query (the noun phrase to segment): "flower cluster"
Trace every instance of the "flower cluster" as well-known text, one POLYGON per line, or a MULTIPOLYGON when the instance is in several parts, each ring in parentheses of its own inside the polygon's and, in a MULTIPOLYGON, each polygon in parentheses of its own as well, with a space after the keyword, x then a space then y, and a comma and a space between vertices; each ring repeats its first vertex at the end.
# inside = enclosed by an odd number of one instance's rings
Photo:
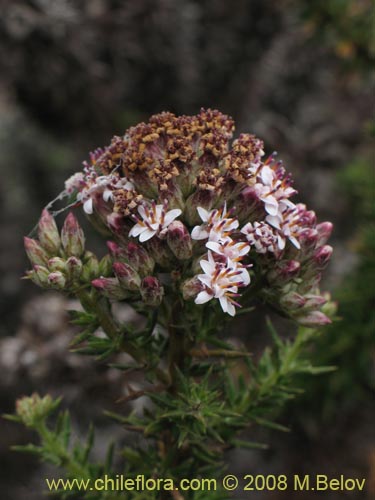
POLYGON ((201 207, 197 208, 204 225, 194 227, 191 234, 193 240, 206 240, 206 247, 208 251, 208 260, 201 259, 200 264, 204 273, 196 276, 204 288, 195 299, 195 304, 202 304, 214 298, 218 298, 223 310, 232 316, 235 316, 235 305, 240 306, 232 298, 238 296, 238 288, 250 285, 250 276, 246 268, 241 262, 242 258, 250 251, 250 246, 244 242, 234 240, 232 237, 239 225, 238 219, 230 217, 225 203, 223 209, 206 210, 201 207))
POLYGON ((195 116, 179 116, 166 112, 151 117, 148 123, 142 123, 127 130, 123 137, 116 136, 107 148, 94 151, 82 170, 66 181, 65 190, 83 209, 94 227, 112 236, 109 245, 113 276, 98 276, 91 282, 94 287, 109 298, 120 300, 129 298, 156 306, 179 290, 181 300, 194 300, 198 306, 216 298, 224 312, 233 316, 239 306, 252 299, 255 294, 285 314, 306 325, 324 324, 330 320, 319 310, 326 301, 319 291, 320 276, 332 253, 332 248, 325 244, 333 227, 329 222, 318 224, 314 213, 301 204, 295 204, 291 199, 296 192, 292 185, 292 179, 274 153, 265 157, 263 141, 250 134, 242 134, 231 143, 235 122, 217 110, 203 110, 195 116))

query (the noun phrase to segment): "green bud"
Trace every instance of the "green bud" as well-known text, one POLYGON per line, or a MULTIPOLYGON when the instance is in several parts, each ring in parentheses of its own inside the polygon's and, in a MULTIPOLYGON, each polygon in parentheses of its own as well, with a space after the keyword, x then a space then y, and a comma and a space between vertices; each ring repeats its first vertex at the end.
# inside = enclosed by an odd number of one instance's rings
POLYGON ((295 318, 301 325, 309 327, 314 328, 326 325, 332 322, 331 321, 324 313, 323 313, 319 311, 312 311, 305 315, 301 316, 299 316, 295 318))
POLYGON ((51 272, 57 271, 64 272, 66 271, 66 261, 59 257, 54 257, 48 260, 48 267, 51 272))
POLYGON ((82 269, 83 268, 82 261, 76 257, 72 256, 67 260, 66 265, 66 269, 68 277, 70 280, 75 281, 79 279, 81 275, 82 269))
POLYGON ((85 239, 83 231, 74 215, 70 212, 65 220, 61 234, 61 239, 64 250, 68 256, 72 256, 79 257, 83 254, 85 245, 85 239))
POLYGON ((170 267, 171 263, 175 261, 175 257, 169 248, 166 241, 155 237, 149 240, 148 240, 146 244, 149 255, 151 255, 154 261, 163 267, 170 267))
POLYGON ((293 291, 292 291, 280 297, 280 305, 287 310, 293 311, 301 308, 305 305, 306 301, 304 297, 297 293, 293 291))
POLYGON ((60 400, 54 400, 48 395, 41 398, 38 394, 34 393, 31 397, 23 397, 16 402, 16 413, 22 423, 28 427, 32 427, 42 421, 52 413, 57 408, 60 403, 60 400))
POLYGON ((190 234, 184 224, 180 221, 175 220, 169 225, 167 235, 167 240, 169 248, 170 248, 175 256, 180 260, 184 260, 189 259, 192 255, 192 242, 190 234))
POLYGON ((37 285, 41 287, 46 287, 49 285, 48 280, 48 276, 50 273, 48 269, 46 267, 38 265, 34 265, 33 270, 28 275, 33 282, 37 285))
POLYGON ((115 262, 113 265, 113 269, 118 279, 121 286, 126 289, 134 291, 139 290, 140 284, 141 284, 141 280, 138 273, 129 265, 125 263, 119 262, 115 262))
POLYGON ((150 276, 146 276, 142 281, 140 290, 143 302, 150 306, 155 307, 159 306, 161 304, 164 293, 164 290, 159 281, 156 277, 150 276))
POLYGON ((38 236, 42 246, 49 252, 52 254, 58 253, 61 243, 59 234, 55 220, 53 216, 45 209, 42 213, 38 226, 38 236))
POLYGON ((52 288, 59 290, 63 290, 66 284, 66 279, 63 273, 59 272, 60 271, 56 271, 49 274, 47 279, 48 281, 48 285, 52 288))
POLYGON ((123 289, 120 284, 117 278, 110 278, 100 277, 102 278, 95 279, 91 282, 94 287, 106 297, 113 300, 122 300, 129 297, 129 292, 123 289))
POLYGON ((326 300, 326 302, 321 309, 323 313, 329 317, 330 318, 332 318, 337 314, 338 304, 336 301, 331 301, 331 296, 329 292, 327 292, 323 294, 323 295, 326 300))
POLYGON ((37 241, 31 238, 25 237, 24 240, 24 244, 26 253, 32 265, 39 265, 46 266, 49 258, 47 253, 37 241))
POLYGON ((197 277, 193 277, 193 278, 187 280, 182 284, 181 289, 183 296, 184 300, 188 300, 196 297, 198 294, 202 289, 202 285, 200 281, 199 281, 197 277))
POLYGON ((99 262, 95 254, 89 251, 86 251, 84 255, 84 264, 82 272, 82 277, 83 281, 87 281, 90 282, 91 280, 96 278, 101 275, 99 269, 99 262))
POLYGON ((99 263, 99 275, 102 276, 108 276, 111 274, 112 270, 112 261, 111 256, 108 254, 103 257, 99 263))

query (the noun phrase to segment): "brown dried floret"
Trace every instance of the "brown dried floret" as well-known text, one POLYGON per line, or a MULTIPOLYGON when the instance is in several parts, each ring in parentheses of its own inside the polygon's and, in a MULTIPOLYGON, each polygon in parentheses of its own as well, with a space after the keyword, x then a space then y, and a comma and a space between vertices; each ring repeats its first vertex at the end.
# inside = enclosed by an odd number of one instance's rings
POLYGON ((161 113, 151 116, 149 122, 155 132, 159 134, 166 133, 176 128, 175 126, 177 118, 173 113, 167 112, 161 112, 161 113))
POLYGON ((196 183, 198 189, 210 191, 219 191, 224 183, 224 179, 219 169, 210 167, 205 165, 200 171, 197 178, 196 183))
POLYGON ((99 168, 104 175, 110 174, 113 170, 122 168, 122 162, 124 153, 127 147, 127 141, 122 138, 118 136, 114 136, 111 141, 111 143, 101 155, 97 159, 95 163, 99 168))
POLYGON ((125 216, 129 216, 137 207, 143 200, 143 196, 134 190, 119 189, 113 192, 114 200, 114 212, 118 213, 125 216))
POLYGON ((174 162, 167 160, 159 160, 152 168, 148 170, 147 174, 151 181, 155 183, 158 187, 159 191, 164 191, 168 190, 170 181, 175 177, 179 176, 179 171, 174 162))
POLYGON ((197 116, 198 122, 202 132, 208 132, 214 130, 220 132, 222 136, 229 140, 232 138, 234 130, 234 120, 229 116, 224 114, 217 110, 207 109, 202 108, 200 112, 197 116))
POLYGON ((251 164, 257 163, 260 161, 263 150, 263 142, 254 135, 250 134, 241 134, 237 140, 233 141, 232 148, 228 155, 225 158, 223 163, 224 167, 235 181, 240 182, 251 182, 255 175, 250 170, 251 164))
POLYGON ((215 129, 210 131, 205 134, 203 134, 200 143, 200 148, 203 153, 208 153, 213 155, 214 157, 219 158, 228 152, 229 147, 228 140, 225 135, 224 136, 221 132, 215 129))

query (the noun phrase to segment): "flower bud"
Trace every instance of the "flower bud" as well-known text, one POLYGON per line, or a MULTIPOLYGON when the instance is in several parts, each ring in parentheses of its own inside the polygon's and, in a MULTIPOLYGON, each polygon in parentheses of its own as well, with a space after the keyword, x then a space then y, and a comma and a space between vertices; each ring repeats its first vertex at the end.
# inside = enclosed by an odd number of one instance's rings
POLYGON ((305 315, 296 317, 296 319, 301 325, 314 328, 315 327, 326 325, 331 323, 331 320, 323 313, 319 311, 313 311, 305 315))
POLYGON ((280 305, 287 310, 292 311, 297 310, 301 308, 305 305, 306 301, 304 297, 299 294, 295 292, 289 292, 289 293, 281 297, 280 301, 280 305))
POLYGON ((87 250, 84 255, 83 264, 82 276, 82 280, 88 282, 97 277, 100 276, 98 259, 94 253, 87 250))
POLYGON ((304 308, 304 310, 311 310, 320 309, 320 307, 324 305, 327 301, 327 300, 324 296, 320 295, 312 295, 310 294, 305 296, 306 302, 304 308))
POLYGON ((270 281, 274 282, 276 284, 281 284, 286 283, 296 277, 300 271, 302 265, 297 261, 291 260, 289 261, 284 261, 280 262, 277 266, 268 273, 268 277, 270 281))
POLYGON ((326 292, 324 294, 326 301, 322 308, 322 312, 328 316, 330 318, 334 317, 336 315, 338 307, 338 303, 336 301, 332 301, 330 293, 326 292))
POLYGON ((148 252, 156 263, 163 267, 170 267, 175 260, 173 253, 170 250, 165 240, 161 240, 155 237, 149 240, 148 240, 146 244, 148 252))
POLYGON ((111 257, 108 253, 100 260, 99 265, 99 275, 104 276, 108 276, 111 274, 112 268, 112 261, 111 257))
POLYGON ((63 273, 59 272, 60 271, 56 271, 49 274, 47 280, 48 278, 48 285, 52 288, 60 290, 63 290, 66 284, 66 279, 63 273))
POLYGON ((37 241, 27 237, 24 237, 24 244, 26 253, 32 265, 47 265, 49 257, 45 250, 41 246, 37 241))
POLYGON ((322 275, 315 267, 311 265, 311 262, 308 262, 308 266, 303 268, 299 277, 301 281, 298 288, 299 292, 304 295, 314 293, 319 287, 322 275))
POLYGON ((83 267, 82 261, 76 257, 72 256, 67 260, 66 264, 66 268, 68 276, 70 280, 75 281, 79 279, 81 275, 83 267))
POLYGON ((313 260, 317 265, 319 269, 323 269, 328 263, 332 254, 333 250, 332 246, 327 245, 323 245, 325 246, 319 248, 314 254, 313 260))
POLYGON ((314 227, 316 224, 317 219, 316 214, 313 210, 305 210, 303 214, 303 224, 306 226, 310 227, 314 227))
POLYGON ((125 263, 119 262, 115 262, 113 265, 113 270, 115 273, 121 286, 126 289, 136 291, 134 290, 139 290, 140 284, 141 284, 141 280, 137 272, 129 265, 125 263))
POLYGON ((119 245, 116 242, 112 241, 107 241, 106 243, 111 256, 112 256, 112 258, 116 259, 118 258, 118 254, 120 251, 121 250, 119 245))
POLYGON ((168 226, 167 241, 169 247, 177 258, 177 259, 184 260, 189 259, 192 255, 192 241, 189 232, 183 223, 175 220, 168 226))
POLYGON ((122 300, 129 297, 129 293, 121 287, 119 282, 117 278, 108 278, 102 277, 92 280, 92 285, 106 297, 113 300, 122 300))
POLYGON ((325 222, 321 223, 316 226, 316 230, 318 231, 318 239, 317 246, 321 246, 325 244, 328 240, 331 235, 333 228, 333 224, 330 222, 325 222))
POLYGON ((62 258, 58 257, 54 257, 48 260, 48 269, 52 272, 56 271, 65 272, 66 270, 66 263, 62 258))
POLYGON ((142 281, 140 290, 143 302, 150 306, 155 307, 159 306, 161 304, 164 293, 164 290, 157 278, 152 276, 146 276, 142 281))
POLYGON ((35 265, 32 272, 28 274, 28 275, 33 282, 37 285, 41 287, 47 287, 48 285, 48 276, 50 273, 48 269, 46 267, 38 265, 35 265))
POLYGON ((316 229, 307 228, 309 229, 305 229, 299 233, 298 239, 300 243, 301 247, 301 251, 302 250, 304 254, 308 254, 312 252, 315 247, 316 247, 318 239, 318 233, 316 229))
POLYGON ((54 217, 47 211, 49 210, 44 209, 40 218, 38 226, 38 236, 41 244, 49 253, 54 254, 58 253, 61 243, 59 234, 56 223, 54 217))
POLYGON ((74 256, 79 257, 83 254, 85 245, 85 239, 83 231, 73 213, 69 213, 65 220, 61 234, 61 239, 64 250, 68 256, 74 256))
POLYGON ((200 281, 199 281, 197 277, 193 277, 193 278, 187 280, 182 284, 181 289, 183 296, 184 300, 187 300, 195 298, 202 289, 202 285, 200 281))
POLYGON ((146 250, 141 246, 133 242, 128 242, 125 246, 121 246, 112 241, 108 241, 107 244, 108 248, 113 259, 117 261, 127 263, 142 276, 148 275, 153 272, 155 262, 146 250))
POLYGON ((126 249, 127 259, 129 264, 142 276, 152 273, 155 265, 155 261, 144 248, 137 244, 133 242, 128 242, 126 249))
POLYGON ((23 397, 16 402, 16 413, 24 425, 28 427, 33 427, 37 423, 43 420, 58 407, 60 400, 54 400, 48 395, 41 398, 38 394, 34 393, 31 397, 23 397))

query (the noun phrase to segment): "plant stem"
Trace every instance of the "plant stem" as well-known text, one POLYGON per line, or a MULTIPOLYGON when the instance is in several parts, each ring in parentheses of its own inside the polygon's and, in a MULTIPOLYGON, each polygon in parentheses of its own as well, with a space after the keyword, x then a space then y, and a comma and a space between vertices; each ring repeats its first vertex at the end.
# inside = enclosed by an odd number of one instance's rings
POLYGON ((170 392, 175 394, 176 388, 176 372, 179 371, 184 372, 185 364, 185 332, 178 327, 176 327, 177 324, 181 324, 182 309, 180 301, 176 301, 172 306, 171 311, 172 311, 170 320, 168 325, 169 339, 168 364, 168 369, 171 383, 170 384, 170 392))
MULTIPOLYGON (((94 314, 97 318, 101 327, 108 337, 115 342, 119 340, 121 334, 120 331, 120 327, 112 316, 108 301, 102 297, 93 297, 89 291, 85 290, 81 290, 77 292, 77 296, 85 310, 94 314)), ((143 357, 141 352, 128 341, 122 337, 121 342, 121 348, 132 357, 136 361, 141 364, 143 364, 143 357)), ((169 385, 170 381, 169 377, 164 371, 155 366, 154 371, 159 380, 165 384, 169 385)))

